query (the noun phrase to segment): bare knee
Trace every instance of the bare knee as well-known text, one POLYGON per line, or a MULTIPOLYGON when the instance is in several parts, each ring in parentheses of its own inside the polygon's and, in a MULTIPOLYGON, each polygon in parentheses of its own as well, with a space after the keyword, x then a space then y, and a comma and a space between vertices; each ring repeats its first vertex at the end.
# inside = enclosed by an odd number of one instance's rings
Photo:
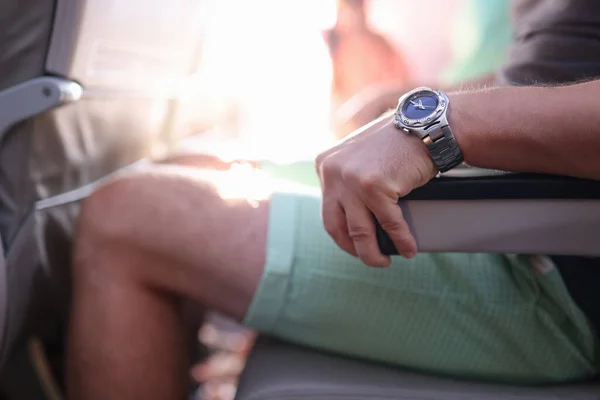
POLYGON ((214 189, 209 184, 198 179, 192 179, 184 172, 164 170, 160 167, 146 172, 128 174, 116 179, 101 187, 82 203, 78 225, 83 234, 89 231, 114 241, 134 241, 137 246, 151 246, 153 243, 144 243, 143 240, 152 240, 157 233, 169 230, 180 214, 190 211, 201 212, 205 207, 196 207, 210 203, 214 204, 220 200, 214 189))
MULTIPOLYGON (((88 282, 90 273, 98 279, 100 271, 104 277, 110 269, 114 269, 118 264, 108 258, 114 258, 126 248, 131 249, 132 232, 133 226, 126 220, 132 206, 130 197, 132 188, 135 183, 131 178, 115 180, 101 187, 82 202, 76 226, 73 253, 73 274, 76 287, 81 282, 88 282)), ((117 268, 123 268, 122 264, 117 268)))
MULTIPOLYGON (((74 258, 77 268, 86 268, 99 264, 98 259, 119 255, 126 258, 155 256, 165 258, 176 251, 174 243, 166 243, 168 238, 176 237, 178 221, 187 211, 180 208, 190 202, 189 182, 175 174, 162 174, 160 170, 130 174, 116 179, 99 188, 88 198, 83 201, 77 223, 74 254, 74 258)), ((197 182, 193 190, 193 202, 199 204, 216 201, 216 194, 208 184, 197 182)), ((103 263, 102 268, 110 268, 118 263, 103 263)), ((130 262, 117 268, 131 268, 135 263, 130 262)), ((196 207, 195 212, 201 212, 205 207, 196 207)))
POLYGON ((126 220, 131 207, 131 188, 136 183, 129 179, 120 179, 109 183, 99 188, 87 198, 83 200, 81 206, 76 227, 76 245, 85 245, 92 240, 94 245, 103 245, 129 240, 132 227, 126 220))
POLYGON ((264 264, 268 209, 268 201, 252 202, 242 199, 223 199, 213 185, 194 173, 171 171, 160 168, 152 172, 122 177, 102 187, 82 204, 76 235, 75 254, 75 275, 108 277, 113 280, 124 273, 154 288, 197 301, 237 317, 242 316, 260 278, 264 264), (225 292, 234 290, 240 303, 232 305, 225 292))
POLYGON ((132 175, 123 178, 119 178, 101 187, 82 202, 76 228, 76 243, 79 247, 89 245, 93 246, 126 245, 132 245, 131 241, 135 238, 135 230, 139 228, 139 215, 145 211, 138 208, 144 206, 143 202, 136 204, 136 195, 143 195, 146 178, 144 175, 132 175))

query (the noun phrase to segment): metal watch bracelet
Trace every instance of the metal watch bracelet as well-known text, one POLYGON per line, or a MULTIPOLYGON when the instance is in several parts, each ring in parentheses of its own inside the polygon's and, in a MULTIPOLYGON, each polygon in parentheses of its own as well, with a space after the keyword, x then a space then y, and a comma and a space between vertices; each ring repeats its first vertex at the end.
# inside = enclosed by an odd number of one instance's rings
POLYGON ((462 163, 463 159, 462 153, 454 136, 449 125, 437 126, 426 136, 422 139, 440 173, 446 172, 462 163))

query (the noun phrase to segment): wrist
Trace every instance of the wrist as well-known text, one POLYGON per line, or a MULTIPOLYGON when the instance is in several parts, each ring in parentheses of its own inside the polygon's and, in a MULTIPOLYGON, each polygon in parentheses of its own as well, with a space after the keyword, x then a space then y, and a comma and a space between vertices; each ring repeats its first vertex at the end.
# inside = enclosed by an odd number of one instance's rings
POLYGON ((455 138, 460 148, 464 159, 467 164, 472 165, 472 158, 474 145, 475 133, 478 128, 477 112, 472 105, 472 96, 467 93, 453 93, 448 95, 450 103, 447 115, 448 122, 453 132, 455 138))
POLYGON ((388 117, 387 128, 391 135, 393 135, 402 143, 401 147, 405 149, 405 153, 407 156, 407 163, 415 167, 419 173, 421 182, 418 186, 424 185, 430 180, 436 177, 439 171, 432 158, 430 153, 422 139, 413 134, 398 130, 395 126, 393 111, 388 117))
POLYGON ((425 180, 424 184, 428 182, 432 179, 436 177, 440 172, 433 159, 422 140, 416 137, 412 136, 411 139, 418 141, 419 154, 418 159, 422 165, 419 169, 422 173, 422 175, 425 180))
POLYGON ((427 149, 437 169, 443 173, 448 171, 461 164, 464 160, 461 150, 448 120, 450 101, 449 97, 443 92, 426 87, 418 87, 403 95, 399 100, 395 115, 395 124, 396 128, 412 134, 420 138, 427 149))

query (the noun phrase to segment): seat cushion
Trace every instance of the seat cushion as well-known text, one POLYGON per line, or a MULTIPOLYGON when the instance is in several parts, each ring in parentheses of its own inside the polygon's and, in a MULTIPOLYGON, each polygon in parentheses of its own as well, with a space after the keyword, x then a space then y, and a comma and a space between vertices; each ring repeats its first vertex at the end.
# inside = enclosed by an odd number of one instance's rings
POLYGON ((315 400, 346 399, 355 400, 362 399, 439 400, 444 399, 456 400, 507 399, 516 400, 567 399, 571 400, 600 398, 600 384, 593 384, 553 387, 514 387, 502 385, 463 382, 416 373, 329 355, 272 340, 261 338, 253 350, 241 378, 236 400, 315 400))

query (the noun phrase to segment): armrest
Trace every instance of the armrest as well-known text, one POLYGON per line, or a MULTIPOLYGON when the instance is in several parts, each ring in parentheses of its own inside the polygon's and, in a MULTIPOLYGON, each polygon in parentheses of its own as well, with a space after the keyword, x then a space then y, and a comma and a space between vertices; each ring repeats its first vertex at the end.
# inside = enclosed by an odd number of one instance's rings
MULTIPOLYGON (((600 256, 600 244, 596 238, 600 237, 600 182, 566 177, 530 174, 498 174, 491 176, 483 176, 468 178, 441 177, 418 189, 398 202, 417 241, 419 250, 426 252, 478 252, 600 256)), ((399 254, 386 234, 377 223, 377 235, 382 253, 390 255, 399 254)))
POLYGON ((559 176, 532 174, 505 174, 501 175, 484 176, 468 178, 442 177, 433 180, 428 184, 415 190, 402 200, 481 200, 485 199, 504 200, 545 199, 591 199, 600 200, 600 181, 596 181, 559 176))

